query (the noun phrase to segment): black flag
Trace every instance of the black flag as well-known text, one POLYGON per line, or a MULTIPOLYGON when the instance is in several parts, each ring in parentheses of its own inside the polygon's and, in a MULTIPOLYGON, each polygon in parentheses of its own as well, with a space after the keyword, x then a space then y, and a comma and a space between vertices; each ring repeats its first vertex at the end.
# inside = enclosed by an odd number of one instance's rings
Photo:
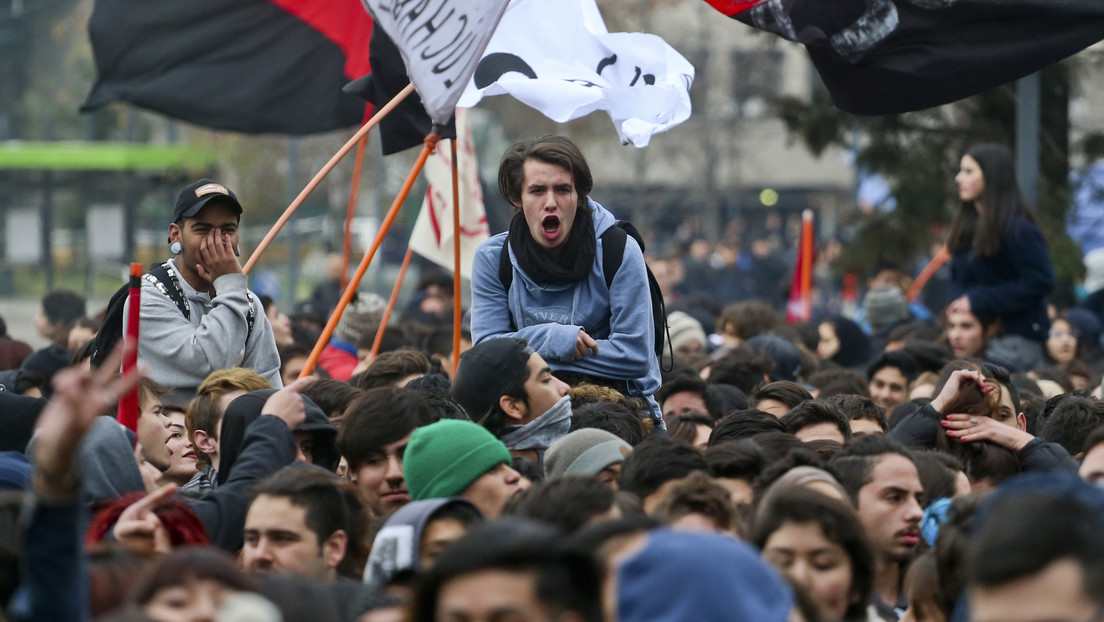
MULTIPOLYGON (((372 73, 361 77, 345 86, 345 92, 361 97, 377 107, 382 107, 410 83, 405 64, 398 48, 381 27, 373 30, 369 49, 372 73)), ((420 96, 415 92, 408 96, 388 115, 380 121, 380 130, 382 153, 388 155, 421 145, 432 128, 432 123, 422 103, 420 96)), ((455 120, 453 118, 438 135, 443 139, 452 139, 456 137, 455 120)))
POLYGON ((828 3, 823 0, 705 0, 721 12, 753 26, 805 45, 836 106, 849 113, 871 115, 900 113, 945 104, 991 89, 1035 72, 1104 39, 1104 0, 836 0, 828 3))

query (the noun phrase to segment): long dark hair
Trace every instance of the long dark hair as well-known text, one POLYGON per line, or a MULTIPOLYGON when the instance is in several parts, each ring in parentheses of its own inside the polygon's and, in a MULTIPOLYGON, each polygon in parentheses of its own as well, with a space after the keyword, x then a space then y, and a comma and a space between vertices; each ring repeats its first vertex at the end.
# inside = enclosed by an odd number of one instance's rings
POLYGON ((963 201, 952 223, 947 244, 948 250, 953 253, 971 250, 984 257, 992 257, 999 253, 1002 238, 1010 220, 1016 217, 1022 217, 1034 223, 1030 207, 1017 181, 1013 153, 1003 145, 991 143, 976 145, 966 154, 977 162, 983 177, 984 187, 979 197, 974 201, 963 201), (985 207, 980 214, 976 204, 980 204, 985 207))

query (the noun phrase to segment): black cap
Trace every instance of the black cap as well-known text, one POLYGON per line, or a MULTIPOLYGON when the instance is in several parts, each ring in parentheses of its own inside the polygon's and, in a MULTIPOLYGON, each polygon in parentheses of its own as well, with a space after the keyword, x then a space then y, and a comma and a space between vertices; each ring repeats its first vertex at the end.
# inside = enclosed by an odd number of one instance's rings
POLYGON ((235 209, 239 215, 243 212, 241 205, 233 192, 221 184, 206 178, 194 182, 183 189, 179 194, 174 208, 172 222, 179 223, 184 219, 193 217, 206 205, 213 200, 219 200, 235 209))
POLYGON ((474 346, 462 354, 450 390, 451 394, 464 408, 473 421, 480 422, 500 399, 519 379, 523 382, 528 375, 528 361, 534 351, 525 340, 518 338, 494 338, 474 346))

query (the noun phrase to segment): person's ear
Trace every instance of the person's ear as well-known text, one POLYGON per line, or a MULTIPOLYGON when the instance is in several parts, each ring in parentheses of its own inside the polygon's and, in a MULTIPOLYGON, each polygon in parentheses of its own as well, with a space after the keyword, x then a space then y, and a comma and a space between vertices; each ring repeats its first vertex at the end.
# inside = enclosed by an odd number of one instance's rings
POLYGON ((348 537, 346 531, 338 529, 323 543, 321 553, 326 567, 332 569, 337 567, 345 557, 348 543, 348 537))
POLYGON ((217 454, 217 443, 206 431, 197 429, 193 433, 193 445, 209 457, 217 454))
POLYGON ((1025 413, 1019 413, 1017 416, 1017 426, 1020 431, 1026 431, 1027 426, 1026 417, 1025 413))
POLYGON ((527 409, 524 403, 521 399, 514 398, 507 395, 502 395, 499 399, 499 405, 501 409, 508 417, 520 420, 524 418, 527 409))
POLYGON ((182 230, 177 223, 170 223, 168 231, 168 240, 170 244, 174 242, 181 241, 182 235, 182 230))

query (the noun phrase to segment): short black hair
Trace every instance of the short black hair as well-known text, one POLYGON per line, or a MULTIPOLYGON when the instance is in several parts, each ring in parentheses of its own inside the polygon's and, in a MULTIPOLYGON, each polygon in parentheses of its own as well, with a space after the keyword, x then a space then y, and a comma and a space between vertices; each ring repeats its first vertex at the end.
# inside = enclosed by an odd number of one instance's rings
POLYGON ((915 463, 912 453, 906 446, 888 436, 871 435, 848 444, 829 461, 828 469, 843 486, 857 506, 859 493, 863 487, 873 481, 873 470, 883 456, 891 454, 900 455, 915 463))
POLYGON ((925 498, 929 500, 934 500, 942 498, 953 498, 956 489, 957 477, 957 472, 964 472, 965 468, 958 459, 942 451, 929 449, 914 452, 913 459, 918 471, 925 498), (957 463, 957 468, 953 466, 957 463))
POLYGON ((703 397, 708 414, 718 421, 728 414, 737 410, 744 410, 748 408, 748 399, 744 392, 734 385, 713 383, 706 385, 703 397))
POLYGON ((750 483, 761 474, 768 464, 767 458, 762 449, 751 440, 724 442, 707 448, 703 454, 713 477, 746 480, 750 483))
POLYGON ((766 454, 770 462, 775 462, 783 458, 792 451, 800 449, 807 449, 806 445, 794 435, 787 432, 769 432, 754 436, 751 440, 757 444, 766 454))
POLYGON ((847 416, 837 407, 825 401, 817 400, 808 400, 792 408, 787 414, 779 419, 786 431, 796 435, 798 431, 807 427, 824 423, 830 423, 840 431, 845 443, 853 437, 847 416))
POLYGON ((723 442, 750 438, 758 434, 773 432, 785 432, 785 428, 778 418, 768 413, 753 409, 734 412, 726 416, 714 427, 709 440, 709 447, 723 442))
POLYGON ((1083 590, 1095 603, 1104 602, 1104 521, 1099 510, 1077 499, 1036 492, 997 501, 989 511, 989 518, 977 530, 970 545, 967 569, 969 585, 985 587, 1004 585, 1037 573, 1055 561, 1066 558, 1074 559, 1082 568, 1084 575, 1083 590))
POLYGON ((756 408, 761 401, 769 399, 777 401, 792 409, 804 401, 813 399, 812 395, 803 387, 795 382, 787 381, 774 381, 761 386, 754 391, 749 402, 751 407, 756 408))
POLYGON ((818 397, 827 398, 829 389, 842 394, 853 394, 869 398, 868 382, 862 373, 848 368, 823 368, 810 375, 807 379, 808 384, 818 390, 818 397))
POLYGON ((1104 443, 1104 425, 1100 425, 1093 429, 1086 439, 1081 449, 1081 453, 1086 454, 1100 444, 1104 443))
POLYGON ((592 477, 576 476, 566 476, 543 482, 516 496, 509 504, 508 514, 535 520, 549 525, 568 535, 575 533, 588 524, 597 516, 605 514, 614 506, 615 493, 612 488, 592 477))
POLYGON ((666 419, 669 438, 694 446, 697 438, 698 426, 703 425, 711 429, 714 427, 714 421, 709 415, 696 411, 692 411, 681 414, 673 415, 666 419))
POLYGON ((430 424, 437 420, 436 412, 428 407, 418 394, 413 391, 388 387, 382 387, 365 391, 351 402, 345 412, 337 441, 338 449, 348 462, 350 471, 355 471, 372 456, 381 452, 384 446, 400 440, 418 427, 430 424))
POLYGON ((328 379, 318 379, 305 386, 299 393, 308 397, 323 410, 327 417, 333 418, 336 413, 342 416, 352 401, 361 395, 362 391, 340 380, 328 379))
POLYGON ((603 576, 601 569, 589 554, 570 548, 556 530, 542 524, 516 519, 504 519, 474 528, 446 550, 420 580, 412 599, 409 620, 413 622, 435 622, 439 594, 446 583, 459 577, 484 570, 501 570, 513 573, 532 573, 534 577, 534 591, 539 602, 549 610, 552 620, 568 610, 577 613, 583 622, 602 622, 601 591, 603 576))
POLYGON ((665 482, 683 478, 695 471, 709 472, 709 466, 701 453, 690 447, 677 443, 666 437, 653 436, 634 447, 634 451, 625 458, 618 481, 619 489, 635 494, 643 500, 658 490, 665 482))
POLYGON ((661 407, 668 397, 676 393, 689 392, 702 396, 704 402, 704 392, 707 384, 698 374, 687 368, 683 368, 667 376, 658 390, 654 393, 654 398, 661 407))
POLYGON ((438 419, 447 419, 470 420, 469 416, 460 403, 453 397, 448 389, 435 386, 428 386, 429 379, 442 378, 437 373, 412 380, 404 388, 419 394, 424 404, 435 412, 438 419))
POLYGON ((617 436, 633 446, 640 444, 645 438, 643 420, 627 406, 618 403, 608 402, 596 402, 583 405, 573 409, 570 431, 586 428, 593 428, 607 431, 617 436))
POLYGON ((907 382, 912 382, 918 375, 918 367, 915 358, 909 353, 902 351, 891 351, 880 354, 869 366, 867 370, 867 378, 868 382, 872 380, 875 374, 882 369, 888 367, 895 368, 905 377, 907 382))
POLYGON ((347 536, 346 554, 337 567, 337 572, 343 576, 360 578, 367 559, 369 546, 366 537, 369 514, 355 485, 348 481, 338 478, 321 467, 294 463, 277 471, 257 484, 253 490, 253 500, 265 496, 288 499, 291 504, 305 509, 305 524, 315 534, 320 545, 338 530, 344 530, 347 536))
POLYGON ((86 315, 86 306, 85 299, 72 290, 64 289, 57 289, 49 292, 41 299, 41 306, 46 317, 51 324, 61 323, 71 326, 86 315))
POLYGON ((707 381, 711 384, 727 384, 735 386, 746 395, 752 393, 757 386, 765 382, 765 377, 769 376, 774 367, 774 363, 769 356, 755 351, 745 345, 741 345, 713 364, 707 381))
POLYGON ((1054 442, 1060 445, 1072 456, 1077 455, 1083 448, 1086 438, 1098 427, 1104 423, 1104 401, 1089 397, 1069 395, 1057 403, 1039 430, 1038 437, 1046 441, 1054 442))
POLYGON ((879 426, 883 433, 888 431, 888 426, 885 408, 879 405, 869 398, 858 395, 834 395, 823 399, 827 403, 836 407, 848 417, 849 421, 858 420, 868 420, 876 422, 879 426))
POLYGON ((416 286, 415 290, 421 291, 426 290, 431 286, 436 286, 447 290, 451 294, 453 291, 454 281, 452 273, 438 268, 423 269, 416 286))

